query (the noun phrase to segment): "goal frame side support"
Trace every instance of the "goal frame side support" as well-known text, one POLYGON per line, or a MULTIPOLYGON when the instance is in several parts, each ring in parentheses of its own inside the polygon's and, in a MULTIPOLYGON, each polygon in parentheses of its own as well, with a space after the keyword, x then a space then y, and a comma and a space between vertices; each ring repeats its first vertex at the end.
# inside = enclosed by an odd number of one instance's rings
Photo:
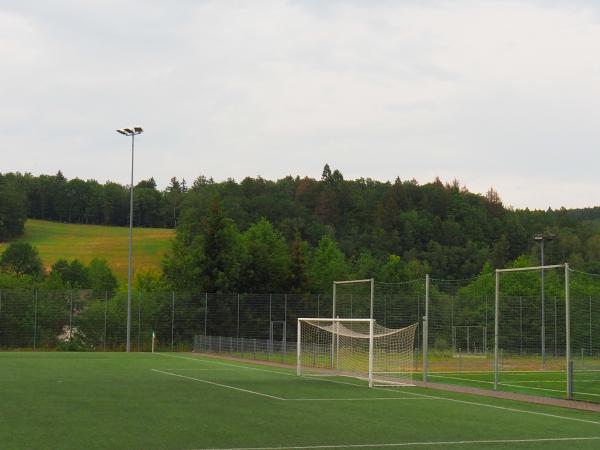
POLYGON ((529 267, 500 269, 496 269, 495 274, 495 306, 494 329, 494 390, 498 390, 499 378, 499 317, 500 295, 500 274, 508 272, 534 271, 538 270, 543 271, 550 269, 564 269, 565 309, 565 353, 567 378, 566 385, 566 396, 569 401, 573 398, 573 365, 571 351, 571 327, 570 304, 570 281, 569 264, 565 262, 564 264, 548 265, 529 267))

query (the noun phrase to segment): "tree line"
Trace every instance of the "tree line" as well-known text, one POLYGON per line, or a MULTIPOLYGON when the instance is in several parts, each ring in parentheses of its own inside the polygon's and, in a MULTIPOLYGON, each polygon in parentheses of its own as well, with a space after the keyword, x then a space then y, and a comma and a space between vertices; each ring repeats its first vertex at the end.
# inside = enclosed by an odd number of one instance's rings
MULTIPOLYGON (((554 233, 558 238, 546 246, 546 263, 570 262, 573 266, 589 272, 600 272, 600 226, 594 210, 516 210, 504 206, 498 193, 492 188, 484 195, 472 193, 458 182, 444 183, 438 179, 426 184, 411 180, 378 181, 366 178, 345 180, 341 172, 325 165, 320 179, 288 176, 275 181, 248 177, 238 182, 232 179, 219 182, 200 175, 190 186, 174 177, 162 192, 153 179, 141 181, 134 188, 134 226, 176 227, 176 238, 157 279, 145 276, 146 283, 177 290, 192 289, 213 292, 291 292, 328 290, 331 279, 375 277, 383 281, 400 281, 418 277, 427 272, 438 278, 466 278, 479 274, 484 266, 504 267, 522 255, 534 264, 539 262, 539 247, 531 238, 536 232, 554 233)), ((66 179, 60 172, 55 176, 12 173, 0 175, 0 207, 0 238, 6 240, 20 234, 26 217, 69 222, 127 226, 129 207, 128 187, 111 182, 101 184, 94 180, 66 179)))

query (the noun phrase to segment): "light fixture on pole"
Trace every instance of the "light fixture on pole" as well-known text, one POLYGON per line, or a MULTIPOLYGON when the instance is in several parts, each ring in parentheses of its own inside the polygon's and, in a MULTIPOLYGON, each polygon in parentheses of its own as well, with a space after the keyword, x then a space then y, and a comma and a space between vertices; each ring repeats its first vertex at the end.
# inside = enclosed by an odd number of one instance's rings
POLYGON ((124 128, 116 130, 119 133, 126 136, 131 136, 132 139, 131 144, 131 173, 130 196, 130 206, 129 229, 129 246, 128 269, 128 287, 127 310, 127 326, 126 351, 130 353, 131 347, 130 343, 131 341, 131 308, 132 286, 132 245, 133 223, 133 191, 134 187, 133 182, 134 160, 134 149, 135 135, 141 134, 144 130, 140 127, 131 127, 129 128, 124 128))
POLYGON ((548 234, 538 233, 534 235, 534 240, 540 243, 541 247, 540 248, 541 252, 540 259, 542 269, 541 270, 541 342, 542 364, 542 368, 546 367, 545 366, 546 355, 545 340, 545 285, 544 262, 544 241, 552 241, 556 236, 553 234, 548 234))

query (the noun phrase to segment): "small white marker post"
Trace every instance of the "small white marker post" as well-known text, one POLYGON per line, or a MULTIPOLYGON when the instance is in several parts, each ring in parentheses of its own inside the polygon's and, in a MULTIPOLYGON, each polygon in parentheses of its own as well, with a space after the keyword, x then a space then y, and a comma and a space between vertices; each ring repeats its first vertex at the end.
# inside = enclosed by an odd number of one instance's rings
POLYGON ((151 345, 152 353, 155 353, 155 333, 153 330, 152 335, 152 341, 151 345))

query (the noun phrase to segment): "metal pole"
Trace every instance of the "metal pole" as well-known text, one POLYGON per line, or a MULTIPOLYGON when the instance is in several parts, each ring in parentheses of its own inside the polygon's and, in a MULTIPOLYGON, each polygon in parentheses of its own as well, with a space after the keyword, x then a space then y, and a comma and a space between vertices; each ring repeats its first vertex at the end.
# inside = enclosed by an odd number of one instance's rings
POLYGON ((425 274, 425 315, 423 318, 423 371, 422 379, 423 377, 423 382, 427 383, 428 371, 428 329, 429 315, 430 293, 429 286, 430 288, 430 279, 429 274, 425 274))
POLYGON ((71 289, 69 292, 70 302, 70 306, 69 325, 69 340, 73 339, 72 338, 72 325, 73 305, 73 293, 71 289))
POLYGON ((541 243, 541 267, 542 265, 541 274, 541 337, 542 369, 546 368, 545 367, 546 354, 545 347, 545 274, 544 267, 544 241, 542 238, 541 243))
POLYGON ((126 348, 126 352, 130 352, 131 348, 131 308, 132 286, 132 246, 133 224, 133 191, 134 187, 133 185, 134 163, 134 134, 132 134, 131 163, 131 173, 130 196, 130 206, 129 229, 129 243, 128 266, 128 286, 127 309, 127 327, 126 348))
POLYGON ((35 297, 34 316, 34 332, 33 347, 34 351, 36 348, 37 328, 37 312, 38 296, 38 292, 39 291, 35 290, 35 297))
POLYGON ((172 292, 172 312, 171 331, 171 351, 174 351, 174 326, 175 306, 175 294, 176 293, 172 292))
POLYGON ((283 349, 284 356, 287 352, 287 294, 284 294, 284 313, 283 334, 283 344, 284 350, 283 349))
POLYGON ((522 356, 523 352, 523 328, 522 309, 522 296, 519 296, 520 312, 520 353, 522 356))
POLYGON ((593 345, 592 336, 592 298, 593 297, 589 296, 589 354, 591 357, 592 353, 592 343, 593 345))
POLYGON ((142 295, 138 294, 138 333, 137 352, 141 351, 141 296, 142 295))
MULTIPOLYGON (((373 355, 374 347, 374 321, 371 317, 369 324, 369 372, 368 376, 369 382, 369 387, 373 387, 373 371, 374 353, 373 355)), ((372 284, 373 286, 373 279, 372 284)))
POLYGON ((375 282, 374 278, 371 278, 370 283, 371 292, 370 293, 370 319, 373 320, 374 318, 374 282, 375 282))
POLYGON ((494 390, 498 390, 499 375, 498 371, 499 345, 499 300, 500 274, 497 268, 496 272, 495 289, 495 306, 494 329, 494 390))
POLYGON ((301 374, 301 322, 302 321, 298 320, 297 325, 297 375, 300 376, 301 374))
POLYGON ((237 321, 236 334, 236 338, 239 339, 240 321, 240 295, 238 292, 237 297, 237 321))
POLYGON ((107 329, 107 310, 108 298, 107 291, 105 291, 105 304, 104 319, 104 323, 103 342, 103 351, 106 351, 106 347, 107 329))
POLYGON ((558 357, 557 350, 558 335, 557 324, 557 298, 558 297, 554 296, 554 357, 558 357))
MULTIPOLYGON (((332 368, 335 368, 335 364, 334 360, 335 354, 335 330, 336 322, 332 322, 334 333, 332 337, 331 348, 331 354, 330 359, 332 368)), ((333 292, 332 307, 333 311, 332 318, 335 319, 336 301, 336 286, 337 286, 335 282, 333 282, 333 292)))
POLYGON ((567 399, 572 399, 573 395, 573 369, 571 355, 571 336, 570 303, 570 281, 569 264, 565 262, 565 313, 566 349, 567 377, 567 399))
POLYGON ((206 291, 205 296, 205 307, 204 326, 204 336, 208 335, 207 334, 207 322, 208 304, 208 294, 206 291))
POLYGON ((320 294, 318 294, 317 297, 317 317, 320 317, 320 294))

